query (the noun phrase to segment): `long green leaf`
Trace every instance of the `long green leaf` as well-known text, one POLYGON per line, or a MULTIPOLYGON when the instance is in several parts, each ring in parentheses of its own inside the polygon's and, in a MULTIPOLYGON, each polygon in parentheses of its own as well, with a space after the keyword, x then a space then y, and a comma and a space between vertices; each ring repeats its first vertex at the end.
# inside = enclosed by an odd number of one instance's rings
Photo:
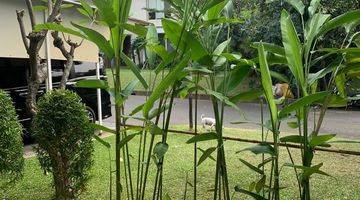
POLYGON ((280 141, 283 142, 297 143, 302 144, 304 141, 304 137, 299 135, 289 135, 291 136, 287 136, 280 138, 280 141))
POLYGON ((253 47, 258 48, 262 44, 264 48, 265 51, 280 55, 285 57, 285 51, 283 47, 273 44, 269 43, 258 42, 254 42, 252 45, 253 47))
POLYGON ((267 199, 263 197, 258 194, 251 192, 241 188, 240 186, 235 186, 235 191, 238 192, 245 194, 252 197, 257 200, 267 200, 267 199))
POLYGON ((141 37, 145 38, 148 30, 147 29, 147 28, 141 25, 135 24, 134 25, 132 24, 127 23, 123 25, 125 29, 126 30, 135 34, 140 37, 141 37))
POLYGON ((94 134, 93 137, 104 146, 109 149, 111 148, 111 144, 107 142, 98 136, 94 134))
POLYGON ((272 82, 269 69, 267 62, 265 53, 264 48, 262 44, 261 43, 258 49, 259 58, 261 75, 262 86, 263 86, 265 96, 269 105, 270 112, 271 114, 272 128, 274 129, 278 126, 275 124, 278 120, 278 113, 276 104, 274 98, 272 88, 272 82))
POLYGON ((63 26, 59 24, 53 23, 45 23, 43 24, 37 24, 35 27, 35 31, 47 30, 51 30, 65 33, 80 37, 81 38, 85 39, 88 37, 82 33, 76 30, 66 27, 63 26))
POLYGON ((96 130, 101 130, 109 133, 116 134, 116 131, 107 127, 103 126, 99 124, 91 123, 91 127, 95 129, 96 130))
POLYGON ((213 132, 208 132, 210 133, 205 133, 193 136, 193 137, 189 139, 186 143, 189 144, 197 142, 207 141, 211 140, 215 140, 218 139, 218 135, 217 134, 213 132))
POLYGON ((305 7, 304 2, 303 4, 302 0, 284 0, 291 5, 302 15, 304 15, 305 7))
POLYGON ((148 27, 148 31, 146 37, 147 44, 146 47, 146 54, 148 58, 148 62, 150 66, 150 68, 153 68, 155 66, 157 57, 155 52, 150 48, 149 47, 149 46, 154 45, 156 45, 159 41, 157 30, 155 26, 153 25, 152 25, 148 27))
POLYGON ((225 1, 223 0, 208 0, 210 1, 206 1, 206 3, 203 8, 202 8, 200 12, 201 12, 201 14, 205 13, 210 9, 213 7, 214 7, 223 2, 225 1))
POLYGON ((281 16, 281 26, 282 38, 287 60, 288 62, 289 67, 295 78, 300 87, 304 91, 306 91, 306 86, 304 80, 304 69, 302 61, 302 47, 299 39, 294 25, 291 19, 291 16, 284 10, 283 9, 281 16))
POLYGON ((110 28, 112 28, 116 26, 117 19, 112 6, 112 0, 92 0, 92 1, 97 8, 100 15, 101 20, 107 24, 110 28))
POLYGON ((137 135, 141 134, 141 132, 136 133, 130 134, 126 136, 123 138, 122 139, 119 144, 119 148, 121 148, 127 144, 129 142, 137 135))
POLYGON ((318 35, 320 36, 324 35, 328 32, 332 30, 351 23, 356 23, 360 21, 360 10, 353 10, 355 11, 350 11, 339 16, 335 18, 330 20, 326 23, 324 25, 321 29, 318 35))
POLYGON ((264 174, 264 172, 255 166, 248 162, 242 159, 239 159, 242 163, 252 170, 260 174, 264 174))
POLYGON ((214 147, 209 147, 211 148, 206 149, 203 153, 201 157, 200 157, 198 162, 197 165, 198 166, 203 163, 206 159, 211 157, 211 154, 218 148, 214 147))
POLYGON ((74 23, 72 23, 72 25, 80 30, 86 35, 86 39, 92 42, 97 45, 100 50, 105 53, 106 56, 110 59, 112 59, 113 58, 115 54, 113 49, 107 39, 100 33, 94 30, 74 23))
POLYGON ((76 83, 75 86, 81 88, 95 88, 104 89, 108 89, 108 87, 107 82, 103 80, 93 79, 89 79, 85 80, 82 80, 76 83))
POLYGON ((230 93, 236 89, 240 83, 242 83, 247 76, 249 75, 251 68, 251 66, 247 66, 237 66, 228 73, 228 77, 223 81, 220 83, 217 90, 223 93, 225 92, 226 90, 229 94, 230 93), (224 86, 225 84, 225 87, 224 86), (224 90, 225 88, 225 91, 224 90))
POLYGON ((188 50, 186 49, 191 49, 191 58, 196 61, 200 61, 200 60, 208 55, 208 54, 207 50, 203 47, 199 40, 191 33, 186 30, 183 30, 183 27, 177 22, 173 20, 167 19, 163 18, 165 19, 162 19, 162 23, 164 31, 166 34, 167 38, 171 41, 174 46, 179 46, 179 50, 183 52, 188 50))
POLYGON ((321 0, 311 0, 310 5, 308 8, 308 11, 311 18, 316 12, 319 6, 320 6, 321 0))
POLYGON ((309 143, 310 146, 313 147, 320 146, 326 143, 330 140, 334 138, 337 135, 335 134, 328 134, 326 135, 321 135, 315 136, 311 136, 309 143))
POLYGON ((227 2, 228 1, 224 1, 214 6, 207 10, 207 11, 204 17, 206 21, 207 20, 211 20, 219 18, 221 13, 225 6, 227 2))
POLYGON ((329 94, 328 90, 323 92, 319 92, 314 94, 311 94, 302 98, 299 99, 293 103, 290 104, 283 108, 279 113, 279 117, 282 118, 286 117, 286 116, 292 112, 304 107, 307 106, 311 105, 312 103, 320 101, 326 98, 329 94))
POLYGON ((182 74, 183 69, 187 66, 189 59, 189 54, 186 54, 179 64, 164 78, 154 90, 145 104, 144 103, 143 110, 143 117, 148 118, 149 111, 151 110, 156 100, 157 100, 163 95, 166 90, 170 87, 180 78, 181 78, 180 74, 182 74))
POLYGON ((126 64, 138 79, 146 90, 148 87, 148 85, 146 81, 141 74, 140 70, 134 62, 133 64, 133 61, 126 55, 122 52, 121 51, 120 56, 126 64))
POLYGON ((252 90, 240 93, 236 95, 231 97, 230 100, 230 101, 235 103, 240 101, 241 102, 249 102, 253 101, 257 99, 263 94, 263 90, 261 89, 254 89, 252 90))
POLYGON ((304 51, 306 56, 308 56, 309 55, 315 39, 320 30, 320 29, 323 25, 330 17, 330 15, 317 13, 312 17, 310 21, 307 25, 306 30, 306 41, 304 45, 304 51))
POLYGON ((255 154, 257 155, 260 154, 268 154, 273 156, 275 155, 275 151, 273 147, 270 145, 266 143, 261 143, 263 144, 254 145, 256 146, 249 147, 235 153, 239 153, 245 151, 250 151, 255 154))
POLYGON ((169 146, 167 143, 164 143, 160 142, 156 144, 153 150, 153 152, 157 157, 159 159, 163 157, 164 157, 164 156, 168 150, 169 146))

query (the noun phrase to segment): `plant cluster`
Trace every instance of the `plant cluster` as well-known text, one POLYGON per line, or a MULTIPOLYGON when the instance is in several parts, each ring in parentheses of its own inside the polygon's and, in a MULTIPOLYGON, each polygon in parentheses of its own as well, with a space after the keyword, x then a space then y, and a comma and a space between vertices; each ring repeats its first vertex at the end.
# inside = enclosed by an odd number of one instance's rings
POLYGON ((0 182, 0 189, 7 186, 10 183, 17 180, 22 177, 22 173, 24 166, 23 150, 22 137, 22 127, 17 117, 15 109, 12 103, 12 100, 8 94, 4 91, 0 90, 0 147, 0 175, 3 181, 0 182))
POLYGON ((54 90, 44 95, 38 102, 39 111, 35 117, 33 123, 33 135, 38 143, 36 149, 41 167, 46 171, 52 172, 54 185, 56 193, 55 196, 56 199, 74 199, 79 193, 85 189, 85 185, 89 178, 89 170, 93 163, 92 157, 93 149, 93 145, 92 138, 94 131, 90 124, 86 110, 85 105, 81 102, 81 98, 71 91, 65 90, 54 90))
MULTIPOLYGON (((109 178, 111 183, 115 175, 116 199, 120 199, 125 192, 128 199, 145 199, 145 193, 150 191, 153 199, 170 199, 169 194, 164 194, 164 170, 169 139, 168 135, 173 108, 174 98, 186 96, 190 93, 195 94, 195 136, 186 142, 194 147, 194 157, 193 168, 188 172, 193 174, 192 179, 187 176, 185 194, 189 184, 193 189, 193 198, 197 199, 197 173, 201 164, 208 159, 215 159, 214 182, 211 189, 214 199, 232 199, 232 192, 240 192, 258 199, 280 199, 280 191, 282 187, 281 168, 286 166, 294 169, 299 185, 299 196, 303 199, 310 200, 310 177, 314 174, 327 174, 319 169, 323 163, 313 164, 314 148, 318 146, 329 146, 329 141, 335 135, 320 135, 319 131, 325 114, 328 107, 345 106, 350 99, 344 90, 346 79, 358 75, 359 47, 356 47, 359 33, 353 31, 359 23, 360 10, 350 11, 335 18, 317 11, 321 1, 313 0, 306 5, 300 0, 287 1, 298 13, 293 17, 284 9, 281 13, 281 36, 282 46, 263 42, 252 44, 258 51, 258 57, 251 59, 245 59, 239 54, 232 51, 230 45, 232 38, 232 24, 244 22, 235 16, 232 1, 224 0, 199 1, 195 0, 165 0, 172 8, 172 16, 161 20, 166 39, 171 43, 173 51, 169 51, 159 42, 156 29, 153 25, 147 27, 127 23, 132 0, 92 0, 96 10, 96 16, 86 1, 81 1, 82 9, 94 14, 90 18, 107 28, 110 34, 108 38, 96 30, 74 23, 69 27, 51 23, 37 25, 35 30, 53 30, 78 36, 96 44, 108 60, 112 60, 111 73, 113 84, 100 80, 85 80, 78 82, 77 87, 106 89, 111 95, 115 104, 115 130, 99 125, 92 125, 97 129, 114 134, 116 139, 114 148, 107 142, 96 136, 95 138, 110 150, 115 149, 115 164, 109 155, 109 178), (229 187, 229 182, 223 134, 224 109, 226 105, 238 110, 236 103, 241 100, 259 99, 266 99, 271 115, 269 121, 261 120, 263 143, 240 151, 248 151, 262 155, 262 162, 257 167, 241 158, 241 162, 259 174, 259 180, 252 182, 249 188, 239 185, 233 189, 229 187), (154 69, 155 77, 148 81, 143 78, 137 65, 123 51, 126 31, 132 32, 144 40, 147 57, 146 66, 154 69), (215 130, 198 135, 197 124, 198 91, 209 95, 215 120, 215 130), (296 88, 299 99, 291 103, 282 98, 275 100, 272 90, 272 79, 277 79, 283 82, 296 82, 296 88), (289 156, 292 162, 283 166, 279 163, 279 142, 299 143, 302 147, 301 154, 302 160, 301 164, 295 163, 289 151, 289 156), (329 32, 344 26, 348 34, 340 48, 321 48, 317 44, 329 32), (138 83, 142 84, 149 94, 145 102, 127 113, 124 104, 138 83), (261 77, 262 87, 239 93, 234 90, 251 72, 261 77), (289 125, 300 130, 298 135, 282 137, 279 128, 284 119, 289 119, 294 112, 296 116, 289 125), (138 78, 125 85, 121 84, 121 62, 125 64, 138 78), (308 120, 312 105, 320 106, 319 116, 311 131, 308 120), (128 142, 138 137, 138 150, 135 163, 130 158, 128 142), (272 70, 273 65, 282 65, 291 72, 290 78, 272 70), (331 77, 325 90, 318 88, 317 82, 326 76, 331 77), (201 141, 216 141, 216 145, 204 150, 198 147, 201 141), (125 124, 129 118, 141 121, 142 126, 129 127, 125 124), (292 19, 300 16, 301 28, 300 37, 292 19), (154 170, 156 175, 149 187, 149 170, 154 170), (320 61, 330 58, 335 61, 328 66, 320 61), (219 82, 214 79, 219 75, 224 78, 219 82), (207 82, 206 86, 199 86, 199 81, 207 82), (161 80, 158 86, 154 84, 157 79, 161 80), (227 37, 220 37, 223 32, 227 37), (136 132, 129 135, 129 130, 136 132), (278 108, 278 104, 282 104, 282 108, 278 108)), ((113 189, 109 186, 110 195, 113 189)))

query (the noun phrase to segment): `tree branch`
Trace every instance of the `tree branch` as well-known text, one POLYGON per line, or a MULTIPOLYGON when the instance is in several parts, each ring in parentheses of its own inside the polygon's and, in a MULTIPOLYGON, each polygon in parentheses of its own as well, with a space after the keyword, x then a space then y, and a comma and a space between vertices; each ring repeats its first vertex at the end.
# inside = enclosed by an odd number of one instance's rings
POLYGON ((50 15, 49 16, 47 20, 48 24, 49 23, 55 22, 54 21, 58 16, 60 13, 60 11, 63 0, 56 0, 55 4, 54 5, 53 7, 52 5, 52 10, 50 15))
POLYGON ((29 49, 29 43, 25 30, 24 21, 23 23, 24 10, 19 11, 17 10, 16 9, 17 18, 20 28, 20 30, 22 38, 26 51, 30 50, 29 49))
POLYGON ((31 24, 32 30, 36 29, 35 28, 36 23, 36 19, 34 13, 33 6, 31 0, 25 0, 28 10, 31 24))

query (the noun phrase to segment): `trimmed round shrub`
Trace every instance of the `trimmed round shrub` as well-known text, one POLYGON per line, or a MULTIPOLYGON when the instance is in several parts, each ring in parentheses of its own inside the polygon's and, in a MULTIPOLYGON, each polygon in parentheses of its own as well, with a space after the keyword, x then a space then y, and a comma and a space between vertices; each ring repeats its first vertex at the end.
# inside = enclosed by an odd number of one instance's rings
POLYGON ((11 99, 8 94, 1 90, 0 91, 0 187, 4 187, 9 183, 17 180, 22 177, 22 172, 24 165, 23 151, 22 134, 22 127, 17 117, 16 112, 11 99))
POLYGON ((89 170, 93 163, 92 157, 93 151, 93 147, 92 136, 94 132, 90 125, 85 105, 81 102, 81 98, 73 92, 66 90, 55 90, 45 94, 38 102, 38 111, 33 122, 33 135, 38 144, 37 151, 41 167, 46 171, 52 172, 56 199, 74 199, 79 193, 85 189, 85 185, 89 178, 89 170))

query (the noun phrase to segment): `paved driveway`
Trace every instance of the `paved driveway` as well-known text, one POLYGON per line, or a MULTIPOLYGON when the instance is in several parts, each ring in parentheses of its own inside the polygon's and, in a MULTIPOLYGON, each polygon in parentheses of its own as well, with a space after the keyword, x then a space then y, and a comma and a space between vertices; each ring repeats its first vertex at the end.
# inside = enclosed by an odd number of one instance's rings
MULTIPOLYGON (((326 115, 321 131, 321 133, 335 133, 339 137, 343 138, 360 139, 360 111, 330 110, 329 110, 326 115)), ((224 127, 230 127, 248 129, 255 129, 260 130, 260 127, 254 124, 249 123, 236 125, 230 122, 244 121, 244 115, 248 121, 260 122, 260 105, 255 103, 242 103, 238 105, 241 110, 241 114, 229 107, 225 108, 224 121, 224 127)), ((188 108, 189 104, 187 99, 183 100, 179 99, 175 99, 174 104, 174 110, 171 117, 171 124, 181 125, 188 124, 188 108)), ((213 116, 212 106, 210 100, 199 100, 198 106, 199 120, 200 123, 200 115, 203 114, 209 117, 213 116)), ((145 100, 145 96, 130 96, 125 106, 126 112, 129 112, 138 105, 142 104, 145 100)), ((289 128, 285 122, 281 127, 281 131, 293 133, 296 133, 296 130, 289 128)), ((114 116, 105 120, 103 124, 114 127, 114 116)), ((265 107, 265 120, 268 119, 268 114, 267 107, 265 107)), ((309 120, 309 125, 313 125, 313 116, 311 116, 309 120)), ((129 123, 137 123, 134 121, 129 121, 129 123)))

